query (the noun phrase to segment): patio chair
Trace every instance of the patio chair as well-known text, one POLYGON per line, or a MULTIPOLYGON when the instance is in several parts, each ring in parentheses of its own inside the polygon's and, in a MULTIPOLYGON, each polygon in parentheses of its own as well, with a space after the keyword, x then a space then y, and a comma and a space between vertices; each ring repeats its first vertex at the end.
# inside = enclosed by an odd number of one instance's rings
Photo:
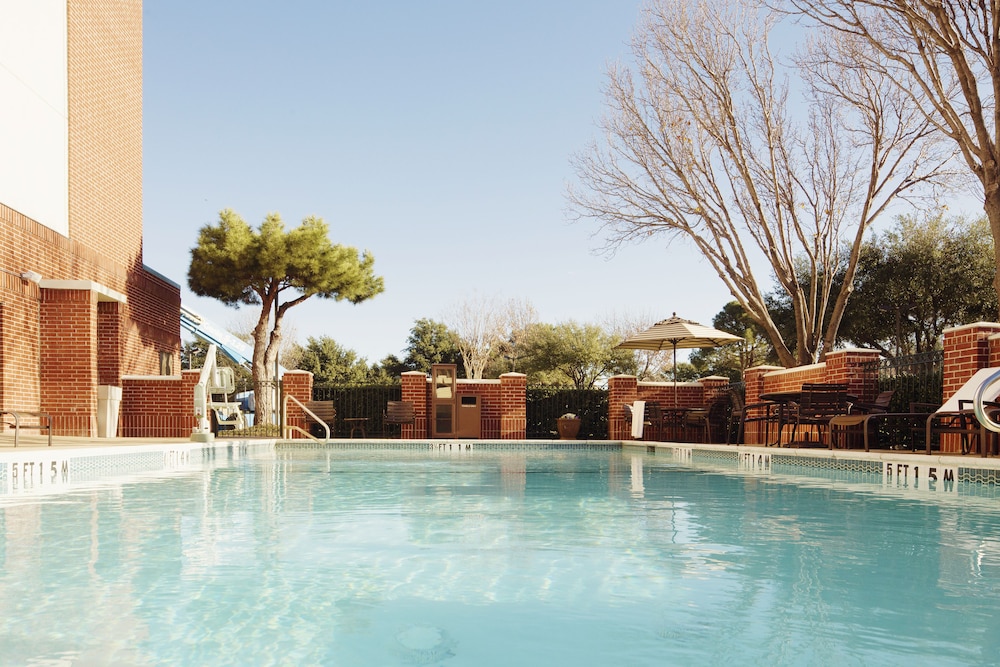
POLYGON ((313 436, 317 438, 323 438, 327 437, 327 427, 329 430, 329 434, 332 435, 334 431, 334 424, 336 417, 336 408, 333 401, 329 400, 325 401, 308 401, 304 404, 309 411, 305 413, 305 418, 308 432, 313 436))
POLYGON ((402 436, 402 425, 415 425, 415 411, 413 402, 409 401, 388 401, 383 417, 383 428, 393 425, 400 427, 400 439, 402 436))
POLYGON ((856 435, 859 433, 852 433, 854 427, 861 426, 865 450, 869 452, 869 438, 868 427, 872 424, 871 415, 887 413, 896 390, 888 390, 879 393, 874 402, 855 401, 851 404, 850 413, 845 415, 838 415, 831 418, 829 424, 829 448, 833 449, 838 446, 838 433, 844 435, 844 446, 848 447, 852 435, 856 435))
POLYGON ((642 429, 637 429, 633 424, 633 405, 627 403, 623 405, 624 414, 626 423, 629 425, 629 431, 634 439, 643 439, 644 428, 651 425, 651 421, 646 416, 645 405, 643 402, 642 429))
MULTIPOLYGON (((871 422, 897 420, 909 423, 912 441, 923 437, 927 454, 931 454, 936 437, 942 435, 954 435, 960 438, 960 450, 963 454, 978 450, 983 457, 987 455, 987 444, 995 440, 976 418, 972 406, 976 391, 986 380, 1000 369, 988 368, 977 372, 959 388, 951 398, 942 405, 914 402, 909 403, 909 412, 877 412, 865 415, 862 421, 865 450, 870 451, 869 433, 871 422)), ((1000 386, 994 386, 988 395, 984 396, 988 406, 987 413, 993 419, 1000 417, 1000 403, 996 402, 1000 386)), ((914 441, 910 449, 917 449, 914 441)))
MULTIPOLYGON (((801 398, 796 410, 790 445, 796 446, 796 436, 800 427, 813 427, 817 432, 819 445, 823 444, 824 431, 828 429, 832 418, 849 414, 851 406, 847 398, 847 384, 826 384, 806 383, 802 385, 801 398)), ((812 441, 808 439, 807 444, 812 441)))
POLYGON ((728 429, 731 411, 729 395, 715 399, 710 405, 689 408, 683 415, 686 440, 693 442, 695 441, 691 436, 692 431, 699 435, 699 441, 703 443, 711 443, 723 440, 728 442, 724 436, 718 440, 715 436, 722 434, 724 429, 728 429))
POLYGON ((645 419, 644 426, 648 426, 650 433, 648 437, 644 434, 643 439, 647 439, 656 441, 660 441, 664 439, 665 428, 668 424, 669 416, 656 401, 646 401, 644 413, 645 419))
MULTIPOLYGON (((732 403, 731 421, 738 424, 735 444, 744 444, 745 433, 747 424, 764 424, 764 438, 765 444, 770 444, 768 440, 770 433, 770 428, 772 424, 780 429, 781 425, 779 418, 779 404, 768 401, 746 404, 743 397, 739 392, 733 391, 730 395, 732 403)), ((731 432, 727 431, 726 444, 730 444, 731 432)))

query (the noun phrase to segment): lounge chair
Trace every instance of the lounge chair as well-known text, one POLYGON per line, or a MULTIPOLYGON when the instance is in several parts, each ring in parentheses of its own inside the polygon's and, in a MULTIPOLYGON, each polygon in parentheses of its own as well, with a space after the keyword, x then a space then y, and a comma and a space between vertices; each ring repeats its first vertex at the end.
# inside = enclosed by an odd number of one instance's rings
POLYGON ((308 410, 305 414, 307 429, 312 436, 319 438, 321 437, 326 438, 333 434, 334 430, 334 425, 337 411, 334 403, 331 399, 326 401, 308 401, 304 404, 308 410))
MULTIPOLYGON (((987 456, 988 443, 992 440, 990 433, 976 418, 973 408, 976 393, 980 386, 1000 370, 996 368, 986 368, 978 371, 960 387, 958 391, 936 411, 927 418, 925 428, 926 452, 931 455, 933 435, 958 434, 961 440, 961 454, 967 454, 973 450, 972 442, 975 441, 981 456, 987 456)), ((983 398, 987 403, 987 416, 992 418, 1000 412, 1000 405, 996 401, 1000 393, 1000 385, 993 385, 983 398)))

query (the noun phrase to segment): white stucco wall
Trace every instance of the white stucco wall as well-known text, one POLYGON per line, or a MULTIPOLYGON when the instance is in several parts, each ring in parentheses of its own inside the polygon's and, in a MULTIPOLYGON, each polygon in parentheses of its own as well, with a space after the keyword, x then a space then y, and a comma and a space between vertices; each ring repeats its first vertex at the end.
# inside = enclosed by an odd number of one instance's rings
POLYGON ((68 137, 67 16, 66 0, 0 0, 0 142, 0 202, 68 237, 68 137))

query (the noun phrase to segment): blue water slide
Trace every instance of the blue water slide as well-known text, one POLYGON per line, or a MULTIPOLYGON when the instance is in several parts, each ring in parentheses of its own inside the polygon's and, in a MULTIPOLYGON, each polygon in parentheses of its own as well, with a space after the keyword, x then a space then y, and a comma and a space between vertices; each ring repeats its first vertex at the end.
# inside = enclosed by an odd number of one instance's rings
MULTIPOLYGON (((252 346, 238 338, 221 327, 214 324, 190 309, 182 305, 180 312, 181 326, 198 337, 210 343, 214 343, 220 352, 233 361, 249 369, 251 368, 253 351, 252 346)), ((279 372, 283 373, 285 369, 281 368, 279 372)))

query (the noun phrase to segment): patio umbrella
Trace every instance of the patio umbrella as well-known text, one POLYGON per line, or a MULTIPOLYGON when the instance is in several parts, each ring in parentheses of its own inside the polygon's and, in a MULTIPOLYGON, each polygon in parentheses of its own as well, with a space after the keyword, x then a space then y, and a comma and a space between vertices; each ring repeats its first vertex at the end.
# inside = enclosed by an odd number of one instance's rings
MULTIPOLYGON (((671 318, 659 322, 644 331, 629 337, 617 346, 618 348, 659 351, 673 349, 674 381, 676 384, 676 359, 677 349, 712 348, 743 340, 741 337, 710 327, 705 326, 692 321, 681 319, 674 313, 671 318)), ((674 391, 675 405, 678 392, 674 391)))

